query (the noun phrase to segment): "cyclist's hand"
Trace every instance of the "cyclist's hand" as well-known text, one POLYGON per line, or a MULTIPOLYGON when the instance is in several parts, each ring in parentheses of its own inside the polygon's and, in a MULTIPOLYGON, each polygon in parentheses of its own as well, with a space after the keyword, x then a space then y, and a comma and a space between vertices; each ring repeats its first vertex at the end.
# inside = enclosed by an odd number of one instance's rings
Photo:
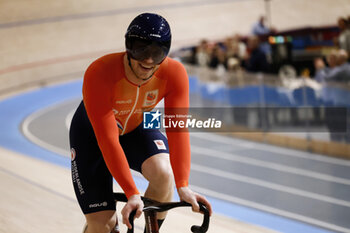
POLYGON ((182 188, 178 188, 178 193, 181 200, 190 203, 192 206, 192 210, 196 212, 200 212, 200 208, 198 202, 200 202, 204 204, 207 208, 211 216, 212 212, 212 209, 210 204, 205 197, 199 194, 194 192, 188 187, 180 187, 182 188))
POLYGON ((129 223, 129 219, 130 213, 134 210, 136 210, 136 214, 135 217, 138 218, 141 216, 144 205, 140 195, 132 195, 128 200, 128 201, 124 207, 121 212, 122 216, 123 223, 126 224, 129 229, 133 228, 132 227, 130 221, 129 223))

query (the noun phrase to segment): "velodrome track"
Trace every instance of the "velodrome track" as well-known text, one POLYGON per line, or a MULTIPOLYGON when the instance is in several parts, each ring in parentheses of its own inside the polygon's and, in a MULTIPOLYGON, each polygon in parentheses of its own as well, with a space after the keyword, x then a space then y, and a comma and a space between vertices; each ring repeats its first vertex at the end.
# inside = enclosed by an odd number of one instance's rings
MULTIPOLYGON (((195 190, 208 196, 217 215, 213 219, 213 226, 210 232, 218 232, 214 229, 224 227, 219 232, 236 232, 231 229, 238 220, 282 232, 350 232, 348 217, 350 213, 350 161, 326 157, 325 156, 235 139, 210 133, 193 133, 191 137, 192 159, 191 184, 195 190)), ((5 194, 3 201, 9 203, 7 199, 22 195, 21 201, 26 205, 32 205, 42 209, 41 193, 32 201, 33 194, 31 188, 41 189, 64 201, 69 201, 72 208, 70 212, 79 217, 79 211, 70 186, 69 173, 69 162, 68 127, 73 112, 80 100, 81 80, 45 88, 15 96, 4 100, 0 103, 1 119, 1 136, 0 145, 46 162, 25 158, 14 160, 22 157, 17 155, 8 159, 2 158, 1 172, 3 179, 10 184, 2 187, 5 194), (64 175, 50 175, 51 171, 46 166, 52 167, 59 166, 58 170, 64 175), (37 165, 37 170, 24 172, 31 169, 30 163, 37 165), (13 186, 11 179, 23 183, 13 186), (35 187, 21 189, 21 185, 35 187), (22 159, 30 161, 27 167, 22 159)), ((47 207, 44 212, 58 212, 64 215, 53 203, 46 203, 47 207)), ((145 190, 146 182, 135 173, 135 179, 141 190, 145 190)), ((8 221, 6 214, 11 212, 9 204, 4 204, 7 208, 0 212, 5 215, 2 219, 8 221)))
MULTIPOLYGON (((70 178, 67 130, 71 113, 80 97, 81 81, 50 86, 54 83, 80 79, 86 66, 97 57, 109 52, 120 51, 124 46, 123 35, 127 25, 136 14, 145 11, 156 11, 170 20, 174 35, 173 49, 206 38, 214 39, 221 38, 236 32, 247 34, 251 25, 264 11, 263 0, 239 0, 199 1, 164 0, 161 4, 155 0, 136 1, 82 0, 73 2, 68 0, 56 1, 27 0, 23 1, 2 1, 0 5, 0 155, 0 232, 12 233, 81 232, 84 219, 75 200, 70 178), (48 83, 49 87, 40 89, 36 88, 48 83)), ((209 232, 215 233, 238 232, 349 232, 349 162, 313 154, 209 134, 191 136, 193 159, 191 181, 193 188, 207 196, 213 204, 215 213, 209 232)), ((288 28, 308 25, 324 25, 335 21, 339 15, 349 14, 350 6, 347 0, 320 0, 316 5, 313 0, 277 1, 271 7, 275 27, 288 28), (319 17, 319 12, 326 12, 323 17, 319 17)), ((164 232, 189 232, 189 225, 199 223, 200 217, 193 214, 187 209, 173 211, 164 226, 164 232)), ((134 173, 138 185, 142 191, 147 184, 134 173)), ((139 231, 142 227, 142 220, 135 225, 139 231)))

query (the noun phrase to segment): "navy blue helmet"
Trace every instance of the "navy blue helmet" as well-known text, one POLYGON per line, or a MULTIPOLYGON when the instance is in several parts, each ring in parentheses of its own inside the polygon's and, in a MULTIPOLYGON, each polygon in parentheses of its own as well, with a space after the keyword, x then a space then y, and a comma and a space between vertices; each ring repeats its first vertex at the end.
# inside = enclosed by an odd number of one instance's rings
POLYGON ((125 35, 125 39, 126 49, 129 57, 141 61, 151 57, 156 64, 161 63, 169 53, 171 42, 171 32, 170 27, 167 21, 161 16, 157 14, 149 13, 144 13, 137 16, 130 24, 125 35))

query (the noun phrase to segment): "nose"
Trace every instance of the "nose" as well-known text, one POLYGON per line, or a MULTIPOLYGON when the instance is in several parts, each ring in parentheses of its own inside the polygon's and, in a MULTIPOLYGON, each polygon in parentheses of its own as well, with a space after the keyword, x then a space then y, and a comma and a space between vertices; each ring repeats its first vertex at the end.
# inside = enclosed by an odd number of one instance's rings
POLYGON ((145 59, 144 58, 143 62, 149 64, 153 64, 154 62, 153 58, 151 57, 149 57, 145 59))

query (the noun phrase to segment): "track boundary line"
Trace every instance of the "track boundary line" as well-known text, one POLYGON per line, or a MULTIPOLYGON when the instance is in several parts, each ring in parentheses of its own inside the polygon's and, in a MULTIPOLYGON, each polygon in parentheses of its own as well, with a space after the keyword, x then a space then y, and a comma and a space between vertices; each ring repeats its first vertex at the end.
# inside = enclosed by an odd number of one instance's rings
POLYGON ((206 195, 218 197, 223 200, 234 203, 244 206, 249 207, 270 213, 280 216, 296 220, 305 223, 331 230, 337 231, 345 233, 350 233, 350 230, 346 228, 337 225, 322 221, 302 215, 289 212, 278 209, 261 204, 235 197, 220 193, 207 189, 196 186, 191 185, 192 188, 196 191, 201 193, 205 193, 206 195))
POLYGON ((316 200, 325 202, 341 206, 350 207, 350 202, 343 200, 307 191, 304 191, 300 189, 294 188, 288 186, 277 184, 272 182, 264 181, 259 179, 253 178, 247 176, 223 171, 206 166, 196 164, 192 163, 191 165, 191 169, 199 172, 208 174, 219 177, 236 181, 251 184, 281 192, 283 192, 303 197, 310 198, 316 200))
POLYGON ((250 158, 235 154, 234 153, 230 154, 226 152, 208 149, 204 149, 197 146, 191 145, 192 152, 214 158, 218 158, 230 161, 238 162, 251 165, 278 171, 292 174, 304 176, 316 179, 321 180, 347 185, 350 185, 350 180, 348 179, 338 177, 324 174, 323 173, 315 172, 307 170, 279 164, 278 163, 268 162, 256 159, 250 158))
MULTIPOLYGON (((345 159, 328 157, 329 156, 313 153, 309 153, 309 156, 305 155, 308 152, 299 151, 295 150, 281 147, 277 148, 273 148, 268 145, 261 143, 259 143, 259 148, 254 148, 260 150, 269 152, 278 153, 281 155, 284 155, 292 157, 300 158, 317 161, 328 163, 350 167, 350 161, 345 159), (299 152, 295 154, 295 151, 299 152)), ((203 135, 196 133, 195 134, 191 134, 191 136, 207 140, 225 144, 234 145, 234 141, 245 141, 241 139, 235 139, 219 135, 215 135, 215 136, 208 134, 203 135)), ((253 144, 253 143, 250 142, 245 142, 247 143, 242 143, 237 146, 240 146, 245 147, 249 149, 253 148, 253 144)), ((258 143, 259 142, 254 142, 254 143, 258 143)))
POLYGON ((66 150, 46 142, 42 140, 36 136, 30 131, 29 126, 35 119, 45 114, 50 111, 51 111, 59 106, 67 104, 67 103, 77 101, 75 100, 68 100, 70 101, 65 101, 61 103, 53 105, 43 109, 41 109, 26 117, 23 121, 21 127, 23 135, 30 141, 39 146, 67 158, 69 157, 69 150, 66 150))

